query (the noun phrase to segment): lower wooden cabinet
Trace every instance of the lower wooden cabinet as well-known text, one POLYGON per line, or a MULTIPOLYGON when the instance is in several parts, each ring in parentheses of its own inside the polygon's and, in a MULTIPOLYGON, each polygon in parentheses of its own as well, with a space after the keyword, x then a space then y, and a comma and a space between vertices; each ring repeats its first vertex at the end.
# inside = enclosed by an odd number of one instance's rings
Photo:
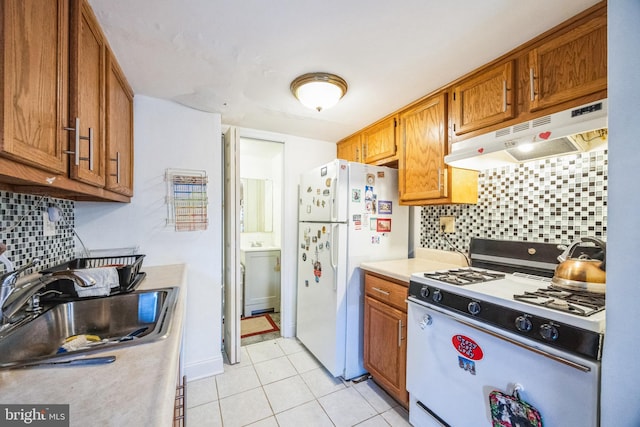
POLYGON ((405 300, 407 296, 407 285, 396 282, 366 272, 365 277, 364 328, 364 365, 375 381, 403 406, 408 408, 409 396, 406 388, 407 318, 407 309, 405 300))

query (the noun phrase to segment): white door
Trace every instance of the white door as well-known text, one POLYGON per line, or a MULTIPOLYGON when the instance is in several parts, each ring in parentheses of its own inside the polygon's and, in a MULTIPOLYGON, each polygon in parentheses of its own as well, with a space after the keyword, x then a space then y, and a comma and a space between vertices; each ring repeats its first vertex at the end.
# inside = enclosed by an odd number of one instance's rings
POLYGON ((297 337, 307 348, 325 367, 333 376, 340 376, 344 374, 346 309, 345 292, 346 224, 326 223, 299 223, 298 275, 297 286, 297 337))
POLYGON ((241 292, 240 245, 239 214, 240 210, 239 177, 239 158, 238 154, 239 140, 236 129, 232 127, 224 135, 224 203, 223 212, 224 234, 224 273, 223 288, 223 330, 224 350, 231 364, 238 363, 240 359, 240 324, 239 319, 241 311, 241 292))

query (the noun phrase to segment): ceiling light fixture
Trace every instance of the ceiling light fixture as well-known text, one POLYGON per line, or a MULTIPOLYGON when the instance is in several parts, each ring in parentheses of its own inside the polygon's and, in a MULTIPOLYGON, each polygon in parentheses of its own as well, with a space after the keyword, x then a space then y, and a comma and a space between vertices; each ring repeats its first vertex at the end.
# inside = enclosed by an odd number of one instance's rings
POLYGON ((347 91, 347 84, 345 80, 338 76, 333 74, 318 72, 301 75, 292 81, 290 88, 293 94, 305 107, 320 111, 327 109, 333 106, 344 96, 347 91))

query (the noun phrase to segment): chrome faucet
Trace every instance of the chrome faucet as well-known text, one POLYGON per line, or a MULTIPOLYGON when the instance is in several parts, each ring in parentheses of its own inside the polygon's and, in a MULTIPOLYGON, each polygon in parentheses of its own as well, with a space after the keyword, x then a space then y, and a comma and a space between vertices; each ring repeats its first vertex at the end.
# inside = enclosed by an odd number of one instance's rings
POLYGON ((35 258, 20 268, 19 269, 7 272, 0 276, 0 323, 4 322, 3 321, 3 308, 5 303, 15 290, 16 286, 17 278, 21 273, 30 268, 40 263, 40 258, 35 258))
POLYGON ((49 284, 62 279, 67 279, 82 287, 90 287, 95 285, 95 280, 91 278, 85 278, 81 277, 70 270, 51 273, 43 276, 38 277, 19 286, 16 286, 17 276, 26 269, 37 264, 40 260, 36 258, 26 265, 15 271, 2 276, 2 287, 0 293, 0 328, 5 325, 10 323, 13 316, 31 300, 31 310, 36 312, 40 310, 39 301, 40 296, 39 291, 49 284))

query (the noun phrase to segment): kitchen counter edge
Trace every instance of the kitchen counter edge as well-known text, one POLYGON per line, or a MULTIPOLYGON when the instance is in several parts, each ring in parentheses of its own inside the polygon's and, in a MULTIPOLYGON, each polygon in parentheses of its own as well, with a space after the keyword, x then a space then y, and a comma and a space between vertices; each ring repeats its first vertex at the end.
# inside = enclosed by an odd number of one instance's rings
POLYGON ((400 281, 408 285, 410 278, 413 273, 448 269, 466 265, 461 263, 456 263, 452 260, 451 262, 436 261, 425 258, 409 258, 403 259, 385 261, 369 262, 360 263, 360 268, 363 270, 400 281))

